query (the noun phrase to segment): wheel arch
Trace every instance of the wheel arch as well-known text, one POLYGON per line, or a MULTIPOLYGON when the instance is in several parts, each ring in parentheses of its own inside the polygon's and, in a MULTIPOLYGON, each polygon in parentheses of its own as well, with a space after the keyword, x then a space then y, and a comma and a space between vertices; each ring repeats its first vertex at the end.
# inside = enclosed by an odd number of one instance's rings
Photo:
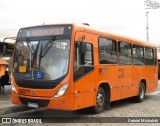
POLYGON ((106 109, 109 109, 110 107, 111 91, 109 83, 104 82, 100 84, 98 88, 101 87, 104 89, 106 97, 106 109), (107 100, 108 100, 108 101, 107 102, 107 100))

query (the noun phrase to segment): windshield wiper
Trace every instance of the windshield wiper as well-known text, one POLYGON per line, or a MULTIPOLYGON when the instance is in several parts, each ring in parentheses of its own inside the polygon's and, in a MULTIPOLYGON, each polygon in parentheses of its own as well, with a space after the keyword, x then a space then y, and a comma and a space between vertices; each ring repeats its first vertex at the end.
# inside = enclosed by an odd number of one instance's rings
POLYGON ((55 40, 55 37, 52 37, 47 43, 44 47, 42 45, 41 48, 39 56, 41 58, 45 56, 48 52, 52 46, 55 40))
POLYGON ((41 47, 39 57, 39 61, 38 68, 40 68, 41 60, 48 52, 51 48, 53 44, 56 39, 55 37, 52 37, 46 44, 43 48, 43 45, 41 45, 41 47))

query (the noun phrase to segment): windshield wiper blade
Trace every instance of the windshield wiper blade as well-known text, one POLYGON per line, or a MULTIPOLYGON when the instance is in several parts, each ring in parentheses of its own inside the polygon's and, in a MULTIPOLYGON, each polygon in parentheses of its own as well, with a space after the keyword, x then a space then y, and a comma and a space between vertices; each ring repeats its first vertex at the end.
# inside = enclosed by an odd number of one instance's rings
POLYGON ((55 37, 52 37, 43 48, 43 45, 41 45, 41 47, 39 57, 39 64, 38 68, 40 68, 41 60, 48 52, 52 46, 54 42, 56 39, 55 37))
POLYGON ((40 59, 41 58, 45 56, 48 52, 52 46, 55 40, 55 37, 52 37, 43 48, 41 45, 41 49, 39 57, 40 55, 40 59))

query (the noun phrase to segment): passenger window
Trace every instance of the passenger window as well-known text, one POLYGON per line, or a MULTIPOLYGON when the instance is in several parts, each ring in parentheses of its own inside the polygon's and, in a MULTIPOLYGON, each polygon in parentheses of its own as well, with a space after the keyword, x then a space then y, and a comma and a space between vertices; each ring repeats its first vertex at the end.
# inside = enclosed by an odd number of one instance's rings
POLYGON ((153 50, 153 49, 148 47, 145 47, 145 65, 155 65, 154 57, 153 50))
POLYGON ((132 63, 132 48, 130 47, 132 47, 130 43, 128 43, 120 41, 119 43, 118 41, 118 52, 119 56, 118 61, 119 59, 119 64, 124 65, 131 65, 132 63))
POLYGON ((99 48, 98 46, 99 50, 99 63, 102 64, 117 64, 117 51, 116 40, 104 38, 99 38, 99 48))
POLYGON ((156 49, 153 49, 154 53, 154 65, 157 65, 157 54, 156 49))
POLYGON ((143 46, 135 45, 133 45, 133 64, 136 65, 144 65, 144 50, 143 46))

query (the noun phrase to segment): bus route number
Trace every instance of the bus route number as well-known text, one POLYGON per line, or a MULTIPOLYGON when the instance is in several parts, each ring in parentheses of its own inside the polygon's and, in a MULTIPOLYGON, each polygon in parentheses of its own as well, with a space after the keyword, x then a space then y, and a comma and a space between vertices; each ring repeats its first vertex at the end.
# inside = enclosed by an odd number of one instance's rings
POLYGON ((19 94, 24 95, 29 95, 30 94, 30 90, 24 89, 19 89, 19 94))

